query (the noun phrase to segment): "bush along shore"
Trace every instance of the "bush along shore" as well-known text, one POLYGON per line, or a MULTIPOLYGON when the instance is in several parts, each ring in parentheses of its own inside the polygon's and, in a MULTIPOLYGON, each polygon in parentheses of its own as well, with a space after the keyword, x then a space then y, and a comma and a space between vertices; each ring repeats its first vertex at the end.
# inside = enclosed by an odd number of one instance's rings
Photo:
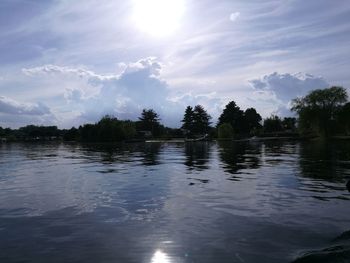
POLYGON ((350 105, 346 91, 343 87, 329 87, 331 88, 314 90, 305 96, 293 100, 291 110, 296 113, 296 117, 281 117, 273 115, 265 119, 253 108, 242 110, 234 101, 228 102, 215 125, 211 121, 211 117, 202 105, 189 106, 185 109, 181 128, 170 128, 162 125, 159 115, 152 109, 144 109, 137 121, 125 120, 119 120, 116 116, 106 115, 94 124, 86 124, 68 129, 60 129, 56 126, 43 126, 29 125, 18 129, 4 128, 0 127, 0 142, 23 141, 68 141, 91 142, 135 142, 149 140, 174 140, 192 141, 213 139, 226 140, 260 140, 289 138, 294 139, 327 138, 342 139, 350 139, 350 105))

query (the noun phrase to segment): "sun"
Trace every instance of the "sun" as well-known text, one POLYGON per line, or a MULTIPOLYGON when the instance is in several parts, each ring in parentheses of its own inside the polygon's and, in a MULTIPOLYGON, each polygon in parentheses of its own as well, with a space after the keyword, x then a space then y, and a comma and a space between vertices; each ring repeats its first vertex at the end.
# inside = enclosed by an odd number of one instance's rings
POLYGON ((170 35, 175 33, 176 30, 180 27, 181 23, 181 19, 185 11, 185 5, 184 0, 133 0, 133 13, 132 18, 133 22, 137 28, 144 32, 157 37, 161 37, 170 35))

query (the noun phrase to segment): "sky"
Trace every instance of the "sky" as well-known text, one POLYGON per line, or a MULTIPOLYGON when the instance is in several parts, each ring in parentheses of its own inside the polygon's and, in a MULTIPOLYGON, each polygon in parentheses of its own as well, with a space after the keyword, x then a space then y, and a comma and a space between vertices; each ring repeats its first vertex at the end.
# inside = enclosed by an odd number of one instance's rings
POLYGON ((93 123, 106 114, 114 115, 118 118, 136 120, 144 108, 153 108, 160 116, 162 123, 171 127, 179 127, 186 106, 202 104, 212 117, 214 124, 227 102, 234 100, 243 110, 253 106, 264 118, 274 114, 288 117, 292 114, 289 109, 293 98, 307 94, 310 90, 337 85, 350 89, 350 5, 348 0, 214 0, 83 0, 0 0, 0 126, 15 128, 29 124, 44 125, 56 125, 61 128, 67 128, 85 123, 93 123))

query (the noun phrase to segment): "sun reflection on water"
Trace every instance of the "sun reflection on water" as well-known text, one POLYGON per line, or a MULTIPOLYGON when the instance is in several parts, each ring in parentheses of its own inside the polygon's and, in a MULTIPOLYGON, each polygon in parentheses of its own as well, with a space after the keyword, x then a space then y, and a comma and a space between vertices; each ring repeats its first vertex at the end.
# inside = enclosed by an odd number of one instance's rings
POLYGON ((154 254, 151 260, 151 263, 171 263, 170 259, 167 254, 161 251, 162 250, 157 250, 154 254))

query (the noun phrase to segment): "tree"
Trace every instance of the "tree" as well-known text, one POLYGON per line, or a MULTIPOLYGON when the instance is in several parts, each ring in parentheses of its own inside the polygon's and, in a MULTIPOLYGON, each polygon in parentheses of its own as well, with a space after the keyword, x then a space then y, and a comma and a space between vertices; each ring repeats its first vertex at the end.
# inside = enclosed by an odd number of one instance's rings
POLYGON ((189 133, 193 133, 194 121, 194 115, 193 108, 190 106, 188 106, 185 111, 184 117, 182 121, 181 121, 183 124, 181 128, 186 130, 188 134, 189 133))
POLYGON ((342 87, 337 87, 335 86, 330 88, 324 89, 320 89, 314 90, 304 97, 294 99, 292 103, 292 110, 296 112, 299 116, 299 127, 303 133, 308 132, 315 132, 323 136, 327 137, 333 133, 332 127, 335 127, 334 123, 337 114, 342 105, 347 101, 347 95, 346 90, 342 87))
POLYGON ((337 119, 339 128, 339 129, 346 134, 350 134, 350 102, 347 102, 339 111, 337 119))
POLYGON ((211 117, 206 111, 203 106, 199 105, 196 105, 194 108, 193 113, 193 132, 199 134, 201 134, 208 133, 208 132, 210 128, 210 121, 211 117))
POLYGON ((99 141, 106 142, 111 142, 123 140, 125 136, 121 123, 118 119, 112 116, 106 115, 96 124, 97 133, 95 138, 99 141))
POLYGON ((141 112, 141 117, 139 117, 141 129, 149 131, 151 131, 153 135, 158 135, 160 128, 160 124, 159 119, 160 121, 159 115, 152 109, 143 109, 142 114, 141 112))
POLYGON ((243 117, 245 129, 245 132, 250 134, 261 128, 261 124, 260 123, 262 119, 261 115, 257 113, 257 111, 253 108, 248 108, 244 113, 244 117, 243 117))
POLYGON ((80 138, 82 141, 95 142, 116 142, 121 141, 126 139, 130 139, 134 137, 136 133, 136 131, 134 123, 130 121, 123 121, 119 120, 115 117, 109 115, 105 115, 100 121, 95 124, 86 124, 78 129, 78 134, 75 134, 74 128, 70 130, 66 133, 65 139, 69 139, 71 135, 76 138, 80 138))
POLYGON ((79 132, 77 128, 73 127, 70 129, 65 131, 63 138, 66 141, 75 141, 79 139, 79 132))
POLYGON ((128 120, 124 121, 121 122, 123 123, 121 123, 125 139, 130 139, 134 138, 136 134, 136 130, 135 125, 132 121, 128 120))
POLYGON ((219 118, 217 126, 219 126, 225 123, 229 123, 232 126, 235 133, 241 133, 242 129, 243 129, 242 125, 243 117, 243 111, 238 107, 234 101, 230 101, 225 107, 225 108, 219 118))
POLYGON ((233 127, 228 123, 223 123, 225 124, 221 124, 218 128, 218 137, 221 139, 229 139, 233 138, 234 134, 233 127))
POLYGON ((282 122, 282 125, 284 130, 295 131, 296 129, 296 118, 292 117, 285 117, 282 122))
POLYGON ((270 117, 265 119, 264 122, 264 131, 269 133, 278 132, 282 131, 283 129, 282 120, 277 116, 273 115, 270 117))

